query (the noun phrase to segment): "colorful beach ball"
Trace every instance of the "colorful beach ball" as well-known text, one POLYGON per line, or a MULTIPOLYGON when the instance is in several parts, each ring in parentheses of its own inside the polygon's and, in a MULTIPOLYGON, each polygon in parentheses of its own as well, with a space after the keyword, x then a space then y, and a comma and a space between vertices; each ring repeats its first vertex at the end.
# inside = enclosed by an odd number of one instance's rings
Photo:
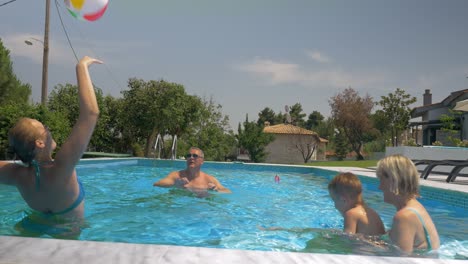
POLYGON ((66 6, 71 15, 79 19, 83 19, 89 21, 93 21, 97 20, 102 17, 107 8, 109 0, 64 0, 66 6))

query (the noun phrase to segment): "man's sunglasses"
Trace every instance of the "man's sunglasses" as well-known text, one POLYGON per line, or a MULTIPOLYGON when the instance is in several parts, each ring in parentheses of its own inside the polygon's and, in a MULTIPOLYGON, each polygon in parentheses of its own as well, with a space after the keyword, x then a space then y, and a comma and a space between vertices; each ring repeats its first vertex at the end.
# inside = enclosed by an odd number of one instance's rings
POLYGON ((204 157, 197 155, 199 154, 189 154, 191 153, 185 155, 185 157, 186 159, 193 158, 195 159, 201 157, 199 158, 203 158, 204 157))

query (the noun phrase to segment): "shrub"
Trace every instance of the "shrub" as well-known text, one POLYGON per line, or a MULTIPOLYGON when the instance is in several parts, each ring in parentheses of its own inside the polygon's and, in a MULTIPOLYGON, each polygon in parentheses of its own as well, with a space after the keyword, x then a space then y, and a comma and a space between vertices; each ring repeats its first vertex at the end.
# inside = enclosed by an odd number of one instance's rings
POLYGON ((406 145, 409 146, 417 146, 416 141, 412 138, 411 138, 407 140, 406 145))
POLYGON ((468 140, 462 140, 464 141, 460 141, 457 145, 459 147, 467 147, 468 149, 468 140))
POLYGON ((136 143, 133 143, 132 146, 133 154, 132 152, 133 156, 138 157, 144 157, 144 153, 143 149, 140 144, 136 143))

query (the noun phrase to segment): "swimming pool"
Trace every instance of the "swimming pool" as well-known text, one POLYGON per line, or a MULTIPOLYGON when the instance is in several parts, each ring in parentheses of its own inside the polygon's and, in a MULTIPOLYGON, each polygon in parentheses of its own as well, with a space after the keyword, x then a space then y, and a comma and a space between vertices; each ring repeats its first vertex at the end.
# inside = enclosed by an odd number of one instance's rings
MULTIPOLYGON (((332 243, 323 243, 321 247, 308 248, 306 243, 322 235, 316 232, 306 233, 298 233, 282 231, 262 231, 258 226, 305 227, 321 228, 328 230, 333 228, 341 229, 343 224, 342 218, 334 208, 326 187, 327 183, 337 173, 306 167, 253 165, 229 163, 205 163, 203 170, 216 176, 224 185, 232 190, 233 194, 214 194, 201 198, 181 190, 158 188, 152 187, 152 183, 176 169, 184 169, 185 161, 170 161, 137 159, 113 160, 112 161, 94 160, 81 162, 77 169, 86 190, 86 215, 88 226, 80 235, 79 240, 137 243, 273 251, 304 251, 309 252, 351 254, 345 244, 338 247, 332 243), (281 178, 280 184, 274 182, 274 177, 277 173, 281 178)), ((428 208, 438 228, 442 240, 441 257, 466 259, 468 255, 468 224, 464 219, 468 217, 467 209, 435 199, 440 195, 435 195, 430 199, 422 199, 423 204, 428 208)), ((19 235, 14 228, 15 224, 22 219, 26 206, 15 189, 8 186, 0 186, 0 202, 1 220, 0 235, 19 235)), ((366 177, 360 177, 364 187, 364 198, 368 204, 380 213, 387 228, 395 211, 393 207, 382 202, 382 195, 377 189, 377 180, 366 177)), ((369 252, 367 248, 362 254, 386 255, 384 252, 369 252)))

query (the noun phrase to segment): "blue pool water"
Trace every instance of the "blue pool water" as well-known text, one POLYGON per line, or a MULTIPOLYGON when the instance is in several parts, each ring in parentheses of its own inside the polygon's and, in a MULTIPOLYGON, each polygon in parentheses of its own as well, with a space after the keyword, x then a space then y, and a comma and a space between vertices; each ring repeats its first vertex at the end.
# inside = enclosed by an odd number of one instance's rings
MULTIPOLYGON (((303 167, 250 165, 242 164, 204 162, 204 171, 217 177, 222 184, 232 190, 232 194, 211 193, 203 198, 183 190, 152 187, 153 182, 165 176, 171 171, 185 168, 185 161, 173 161, 129 159, 116 161, 82 161, 76 170, 86 189, 86 216, 87 226, 80 235, 79 240, 156 244, 271 251, 292 251, 348 254, 389 255, 388 251, 377 250, 370 247, 350 251, 350 243, 343 243, 343 238, 329 230, 343 228, 343 219, 328 196, 327 183, 337 173, 329 171, 303 167), (261 228, 275 226, 290 228, 318 228, 323 231, 311 232, 266 231, 261 228), (277 173, 280 177, 280 183, 275 183, 274 177, 277 173)), ((420 201, 426 206, 438 228, 442 243, 439 257, 446 258, 468 259, 468 213, 466 209, 439 200, 425 198, 420 201)), ((0 235, 20 235, 13 226, 25 216, 26 205, 22 200, 16 189, 9 186, 0 186, 0 235)), ((377 179, 360 176, 363 183, 365 202, 381 214, 387 230, 395 212, 394 207, 382 202, 382 193, 377 190, 377 179)))

